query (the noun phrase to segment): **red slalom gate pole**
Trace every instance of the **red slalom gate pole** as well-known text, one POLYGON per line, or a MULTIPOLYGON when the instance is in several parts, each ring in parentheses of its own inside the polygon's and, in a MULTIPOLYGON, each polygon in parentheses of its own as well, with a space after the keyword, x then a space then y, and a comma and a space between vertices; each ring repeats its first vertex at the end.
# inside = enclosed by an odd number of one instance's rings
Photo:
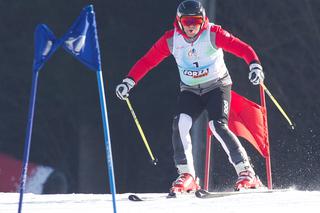
POLYGON ((269 139, 268 126, 267 117, 267 113, 265 97, 265 93, 264 89, 260 84, 260 98, 261 106, 263 110, 264 122, 264 124, 266 128, 266 135, 267 133, 266 140, 266 144, 268 144, 268 156, 264 159, 266 159, 266 167, 267 181, 268 189, 272 190, 272 178, 271 163, 270 152, 269 139))

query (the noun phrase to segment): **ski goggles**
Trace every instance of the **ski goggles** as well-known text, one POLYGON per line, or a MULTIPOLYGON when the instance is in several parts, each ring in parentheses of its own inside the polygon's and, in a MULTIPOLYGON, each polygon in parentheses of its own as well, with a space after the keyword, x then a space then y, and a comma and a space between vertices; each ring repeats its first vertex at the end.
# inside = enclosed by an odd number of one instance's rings
POLYGON ((201 25, 203 22, 203 17, 201 16, 182 16, 180 19, 181 24, 185 26, 196 25, 201 25))

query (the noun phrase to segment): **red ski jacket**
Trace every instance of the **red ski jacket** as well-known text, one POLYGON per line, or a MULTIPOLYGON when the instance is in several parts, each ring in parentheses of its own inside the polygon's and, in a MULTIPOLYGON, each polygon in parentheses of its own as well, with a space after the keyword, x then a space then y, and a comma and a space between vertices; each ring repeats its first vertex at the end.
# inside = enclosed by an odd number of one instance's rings
MULTIPOLYGON (((174 21, 174 27, 176 28, 170 30, 166 31, 164 35, 158 39, 145 55, 138 60, 131 69, 128 74, 128 77, 132 78, 137 84, 150 70, 156 66, 167 57, 171 54, 172 44, 173 37, 175 29, 182 34, 187 40, 187 37, 183 31, 178 27, 177 21, 174 21)), ((233 54, 245 60, 247 64, 254 62, 260 63, 259 59, 252 47, 231 34, 218 25, 214 25, 210 28, 211 33, 215 34, 215 45, 217 48, 221 48, 225 51, 233 54)), ((203 30, 208 28, 209 24, 208 18, 207 17, 205 23, 201 30, 198 34, 198 37, 203 31, 203 30)))

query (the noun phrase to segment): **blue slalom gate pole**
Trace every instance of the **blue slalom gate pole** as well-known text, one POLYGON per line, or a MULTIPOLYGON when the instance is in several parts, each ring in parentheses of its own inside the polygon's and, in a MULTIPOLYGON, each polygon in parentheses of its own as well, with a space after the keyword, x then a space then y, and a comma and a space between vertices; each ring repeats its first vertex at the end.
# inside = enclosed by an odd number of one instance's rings
POLYGON ((97 28, 94 10, 93 9, 93 5, 87 5, 82 11, 80 15, 73 24, 68 31, 62 38, 64 42, 63 46, 65 50, 71 54, 81 62, 93 71, 95 71, 97 76, 98 85, 100 102, 104 134, 104 139, 106 151, 106 160, 108 171, 109 178, 110 188, 112 195, 114 213, 116 213, 116 201, 115 199, 116 191, 112 157, 111 144, 109 133, 106 102, 101 67, 100 48, 99 46, 97 28))
POLYGON ((106 161, 108 170, 109 180, 110 190, 112 194, 113 208, 115 213, 117 212, 116 207, 116 197, 115 199, 116 191, 115 180, 114 176, 113 163, 112 153, 109 130, 108 120, 107 115, 107 111, 105 95, 103 80, 103 79, 101 68, 96 72, 97 76, 98 86, 101 110, 103 123, 104 137, 106 152, 106 161))
POLYGON ((32 133, 33 121, 35 105, 37 89, 38 79, 39 72, 34 70, 32 78, 32 86, 30 99, 29 108, 28 119, 27 126, 25 143, 24 147, 24 151, 22 169, 20 184, 20 191, 19 204, 18 213, 21 213, 22 209, 23 198, 27 174, 27 170, 29 158, 30 149, 31 145, 31 137, 32 133))
POLYGON ((31 139, 35 106, 36 97, 38 80, 39 72, 45 63, 57 49, 61 45, 61 41, 57 41, 55 37, 51 31, 45 24, 40 24, 36 27, 34 39, 35 43, 35 54, 33 64, 32 81, 32 85, 29 106, 28 118, 26 132, 26 136, 25 141, 23 158, 22 169, 20 180, 20 192, 18 213, 21 213, 22 209, 23 198, 27 176, 27 172, 28 166, 31 143, 31 139))

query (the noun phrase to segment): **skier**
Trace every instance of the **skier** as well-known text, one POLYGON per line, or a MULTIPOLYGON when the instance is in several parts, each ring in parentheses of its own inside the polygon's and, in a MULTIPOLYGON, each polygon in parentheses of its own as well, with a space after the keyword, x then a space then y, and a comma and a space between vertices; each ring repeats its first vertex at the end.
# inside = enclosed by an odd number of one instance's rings
POLYGON ((125 100, 129 95, 129 91, 153 68, 172 53, 176 61, 181 79, 180 86, 180 91, 178 99, 178 113, 173 120, 173 129, 172 140, 174 152, 174 161, 179 174, 178 178, 173 182, 170 192, 188 192, 200 189, 195 172, 192 151, 192 145, 189 132, 195 119, 204 110, 208 111, 210 129, 215 137, 222 145, 229 158, 230 162, 234 167, 238 177, 234 187, 236 191, 243 189, 257 188, 263 185, 262 184, 249 161, 248 155, 237 137, 232 133, 228 127, 228 119, 230 107, 230 101, 232 81, 224 61, 223 54, 223 50, 233 54, 245 60, 249 67, 249 80, 254 85, 259 85, 264 79, 264 74, 258 57, 253 49, 249 45, 232 35, 221 27, 210 22, 201 3, 194 0, 185 0, 178 7, 173 29, 166 32, 151 48, 143 57, 136 62, 129 72, 126 78, 116 88, 116 94, 121 100, 125 100))

